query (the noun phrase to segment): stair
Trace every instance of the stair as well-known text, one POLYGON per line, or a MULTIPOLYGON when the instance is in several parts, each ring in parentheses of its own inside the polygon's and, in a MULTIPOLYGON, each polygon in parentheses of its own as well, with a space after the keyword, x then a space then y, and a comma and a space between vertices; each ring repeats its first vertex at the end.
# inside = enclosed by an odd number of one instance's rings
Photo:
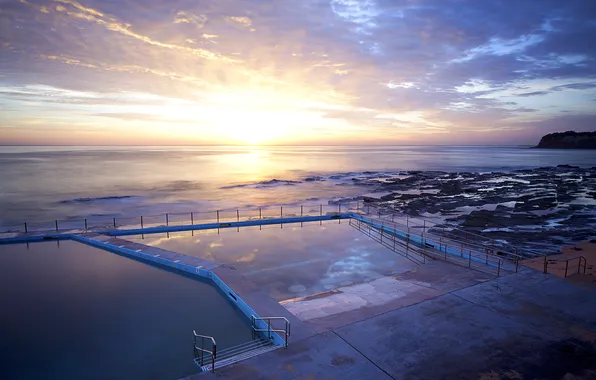
MULTIPOLYGON (((215 369, 221 368, 256 356, 282 347, 283 346, 274 345, 270 340, 264 339, 256 339, 251 341, 232 347, 220 351, 216 353, 215 365, 215 369)), ((211 358, 211 354, 204 354, 203 366, 200 366, 199 359, 195 359, 195 363, 200 367, 202 372, 208 372, 212 370, 211 358)))

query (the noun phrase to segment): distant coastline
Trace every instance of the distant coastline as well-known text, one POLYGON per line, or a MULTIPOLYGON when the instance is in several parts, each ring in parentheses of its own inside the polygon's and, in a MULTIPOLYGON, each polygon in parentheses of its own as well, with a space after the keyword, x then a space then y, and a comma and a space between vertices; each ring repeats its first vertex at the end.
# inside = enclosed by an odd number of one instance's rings
POLYGON ((596 131, 592 132, 582 132, 569 131, 565 132, 560 132, 548 134, 542 137, 536 148, 555 149, 596 149, 596 131))

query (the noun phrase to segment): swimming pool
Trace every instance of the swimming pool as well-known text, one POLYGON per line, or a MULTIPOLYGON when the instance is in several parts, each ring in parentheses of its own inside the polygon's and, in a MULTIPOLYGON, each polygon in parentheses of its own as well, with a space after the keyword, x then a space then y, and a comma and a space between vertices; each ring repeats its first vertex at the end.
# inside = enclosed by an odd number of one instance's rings
POLYGON ((258 226, 199 231, 124 237, 128 240, 173 251, 232 266, 268 293, 275 300, 280 301, 307 296, 356 283, 368 282, 379 278, 413 270, 417 265, 395 253, 357 231, 345 221, 331 221, 258 226))
POLYGON ((62 241, 15 245, 0 245, 0 352, 4 363, 0 371, 0 379, 33 379, 46 378, 69 379, 176 379, 196 372, 191 343, 193 330, 216 337, 219 350, 251 340, 250 325, 237 309, 211 284, 72 241, 62 241))

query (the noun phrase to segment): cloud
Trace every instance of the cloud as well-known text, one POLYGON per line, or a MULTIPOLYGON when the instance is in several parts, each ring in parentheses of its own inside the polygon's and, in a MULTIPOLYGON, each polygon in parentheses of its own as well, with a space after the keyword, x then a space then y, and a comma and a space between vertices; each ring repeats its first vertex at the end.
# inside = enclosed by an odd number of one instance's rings
POLYGON ((245 16, 240 17, 238 16, 233 16, 229 17, 229 19, 235 22, 244 26, 248 27, 252 26, 252 20, 249 18, 245 16))
POLYGON ((517 94, 517 96, 523 97, 536 96, 545 95, 550 93, 550 91, 535 91, 533 92, 529 92, 517 94))
POLYGON ((180 11, 176 13, 173 23, 177 24, 184 23, 195 24, 199 28, 203 28, 208 18, 204 15, 195 15, 191 13, 184 11, 180 11))
MULTIPOLYGON (((392 0, 308 0, 297 2, 192 0, 111 2, 100 0, 28 0, 2 3, 2 18, 0 22, 0 105, 5 109, 23 111, 35 107, 35 114, 22 112, 21 121, 62 113, 69 104, 88 117, 136 123, 179 119, 177 114, 153 116, 138 106, 157 106, 175 99, 199 106, 217 107, 226 116, 248 111, 246 105, 258 99, 258 110, 300 115, 311 124, 315 117, 321 135, 358 140, 356 136, 390 136, 398 142, 405 130, 413 140, 420 132, 440 134, 448 142, 466 138, 471 131, 507 132, 526 127, 528 139, 553 125, 547 122, 566 110, 567 116, 590 115, 596 93, 596 27, 596 4, 580 0, 511 0, 502 2, 445 0, 396 1, 392 0), (229 99, 214 106, 215 100, 229 99)), ((295 125, 288 129, 295 136, 311 127, 295 125)), ((199 123, 194 127, 206 134, 214 127, 199 123)), ((11 121, 20 118, 14 111, 11 121)))

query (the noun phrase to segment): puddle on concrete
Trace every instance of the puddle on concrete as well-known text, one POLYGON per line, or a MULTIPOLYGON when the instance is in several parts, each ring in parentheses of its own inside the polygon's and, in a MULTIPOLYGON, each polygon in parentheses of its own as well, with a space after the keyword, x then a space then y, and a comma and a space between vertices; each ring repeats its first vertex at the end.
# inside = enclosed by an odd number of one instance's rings
POLYGON ((357 283, 369 282, 382 277, 405 272, 414 268, 415 264, 377 243, 353 228, 345 220, 340 223, 334 221, 297 224, 239 228, 201 231, 165 234, 128 237, 127 239, 225 264, 232 266, 268 292, 271 297, 279 301, 306 296, 357 283))

